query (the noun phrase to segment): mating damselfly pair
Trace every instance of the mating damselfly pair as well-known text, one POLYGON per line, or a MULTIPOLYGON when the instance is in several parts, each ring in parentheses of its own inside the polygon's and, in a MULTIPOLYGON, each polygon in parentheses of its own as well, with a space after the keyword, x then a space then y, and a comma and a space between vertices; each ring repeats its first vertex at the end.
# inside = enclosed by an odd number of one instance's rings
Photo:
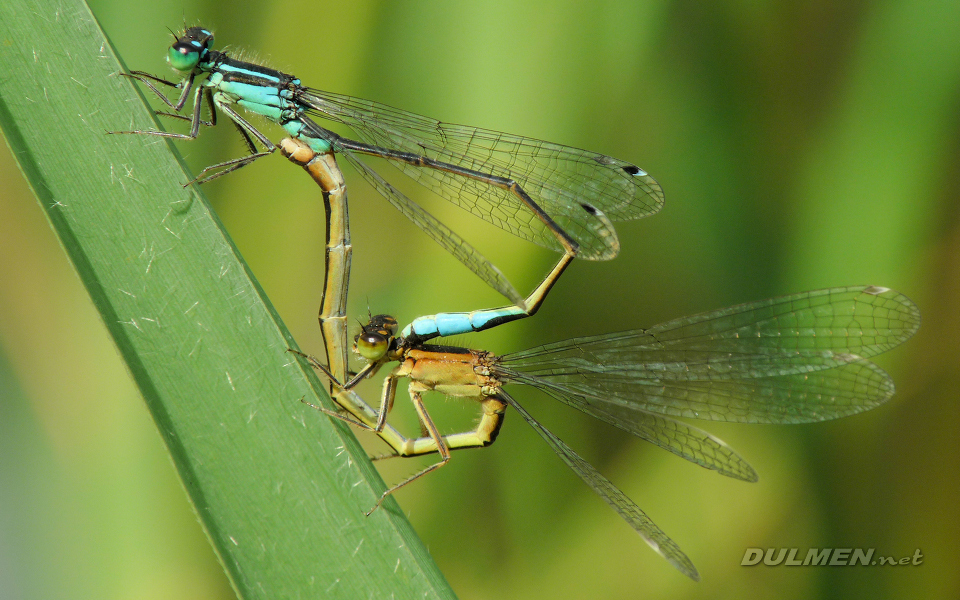
POLYGON ((837 418, 873 408, 891 397, 894 388, 889 376, 867 359, 908 339, 920 324, 917 308, 901 294, 875 286, 836 288, 782 297, 678 319, 651 328, 562 341, 506 356, 426 343, 436 337, 481 330, 534 314, 572 258, 607 259, 615 257, 620 244, 611 222, 656 214, 664 202, 660 186, 639 167, 604 155, 499 132, 444 123, 369 101, 307 88, 291 75, 232 58, 212 48, 212 32, 195 26, 176 38, 168 53, 169 63, 185 77, 176 83, 137 70, 129 75, 151 88, 174 112, 162 114, 191 122, 189 135, 146 130, 126 132, 192 140, 222 112, 237 126, 251 154, 206 168, 194 182, 209 181, 273 152, 278 145, 248 122, 235 107, 276 122, 292 137, 279 143, 287 156, 306 167, 325 193, 327 209, 338 225, 327 233, 327 277, 321 311, 328 361, 309 360, 330 378, 339 410, 326 412, 377 433, 399 457, 438 453, 442 460, 389 489, 382 496, 449 461, 451 449, 487 446, 495 440, 509 406, 522 416, 570 467, 659 552, 691 579, 700 577, 689 559, 627 496, 542 425, 502 387, 512 382, 532 385, 567 404, 707 468, 744 481, 756 481, 756 471, 723 442, 675 417, 754 423, 799 423, 837 418), (394 206, 513 304, 502 308, 421 317, 401 331, 392 316, 374 316, 356 339, 356 349, 369 363, 354 376, 347 367, 344 307, 349 281, 349 228, 342 180, 332 156, 339 154, 394 206), (496 268, 458 236, 363 163, 356 154, 383 157, 423 185, 479 217, 521 237, 565 253, 540 286, 525 300, 496 268), (476 430, 442 435, 421 397, 430 390, 477 401, 483 412, 476 430), (423 435, 409 439, 387 422, 400 378, 410 379, 409 393, 418 414, 423 435), (352 388, 390 361, 399 363, 385 380, 379 405, 370 406, 352 388), (348 125, 361 140, 349 140, 314 123, 313 116, 348 125), (156 85, 179 89, 177 101, 170 100, 156 85), (211 111, 209 122, 201 117, 204 105, 211 111), (179 114, 190 103, 191 116, 179 114))

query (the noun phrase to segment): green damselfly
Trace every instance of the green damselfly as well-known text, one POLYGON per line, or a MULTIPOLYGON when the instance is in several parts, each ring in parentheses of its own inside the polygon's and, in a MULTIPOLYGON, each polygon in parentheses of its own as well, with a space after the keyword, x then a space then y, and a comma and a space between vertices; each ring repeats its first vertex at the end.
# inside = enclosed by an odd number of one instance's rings
MULTIPOLYGON (((743 481, 758 481, 756 471, 728 445, 712 435, 679 421, 676 417, 745 423, 807 423, 839 418, 875 408, 894 395, 892 378, 867 359, 899 345, 914 334, 920 323, 919 309, 901 293, 872 286, 824 289, 740 305, 671 321, 654 327, 565 340, 498 357, 486 351, 423 344, 423 336, 397 337, 397 320, 385 315, 374 316, 356 339, 357 351, 371 362, 350 381, 342 384, 337 403, 350 413, 333 415, 377 433, 398 457, 440 453, 441 460, 387 490, 380 498, 447 462, 453 449, 489 446, 497 438, 507 407, 513 407, 578 475, 613 508, 659 553, 692 579, 700 578, 690 559, 632 500, 542 425, 502 388, 514 382, 535 387, 560 401, 701 466, 743 481), (479 402, 483 413, 475 430, 442 435, 428 414, 421 395, 431 390, 479 402), (407 438, 385 421, 402 378, 411 379, 409 391, 424 433, 419 438, 407 438), (351 390, 359 381, 376 373, 386 362, 400 362, 385 380, 379 410, 371 408, 351 390)), ((322 364, 308 357, 313 366, 325 372, 322 364)))
POLYGON ((655 214, 663 205, 663 193, 658 183, 638 166, 601 154, 491 130, 445 123, 375 102, 306 87, 294 76, 231 57, 213 48, 213 33, 203 27, 191 27, 175 40, 168 52, 168 61, 185 79, 175 83, 139 70, 126 74, 147 86, 174 111, 158 113, 190 122, 190 134, 141 130, 118 132, 154 135, 183 140, 196 139, 201 125, 215 125, 218 110, 231 119, 241 134, 251 154, 205 168, 194 181, 202 183, 231 172, 275 151, 276 146, 233 107, 271 119, 318 154, 334 151, 345 159, 389 202, 482 279, 523 310, 529 309, 521 296, 499 270, 459 236, 387 182, 355 156, 362 154, 386 159, 422 185, 478 217, 520 237, 565 254, 593 260, 612 259, 619 251, 619 242, 611 221, 635 219, 655 214), (350 140, 314 123, 312 116, 349 126, 360 140, 350 140), (157 85, 182 90, 174 103, 157 85), (204 103, 212 113, 209 122, 201 118, 204 103), (179 113, 192 100, 192 115, 186 116, 179 113))

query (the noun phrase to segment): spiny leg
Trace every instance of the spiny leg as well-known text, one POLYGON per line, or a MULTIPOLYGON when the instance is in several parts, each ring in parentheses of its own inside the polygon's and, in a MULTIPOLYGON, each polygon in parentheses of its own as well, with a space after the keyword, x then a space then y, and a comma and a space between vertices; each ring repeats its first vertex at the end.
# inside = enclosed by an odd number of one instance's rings
MULTIPOLYGON (((172 132, 149 130, 112 131, 108 134, 127 134, 150 135, 175 139, 188 140, 195 140, 199 133, 199 126, 201 122, 200 116, 201 110, 201 97, 205 91, 203 86, 196 86, 196 90, 193 95, 193 103, 194 107, 192 115, 189 119, 191 123, 191 130, 190 134, 183 134, 172 132)), ((174 105, 154 87, 150 86, 166 103, 179 112, 180 108, 174 105)), ((180 118, 187 120, 188 118, 181 115, 175 115, 168 113, 159 113, 169 116, 180 118)), ((184 96, 190 92, 192 85, 192 77, 191 84, 184 89, 184 96)))
POLYGON ((196 74, 192 73, 186 80, 186 86, 182 81, 178 83, 171 82, 143 71, 133 71, 129 73, 121 73, 121 75, 137 80, 144 84, 171 108, 176 112, 180 112, 185 104, 191 88, 194 84, 196 74), (168 97, 157 88, 151 81, 159 83, 163 85, 177 89, 183 89, 176 104, 170 101, 168 97))
MULTIPOLYGON (((198 84, 193 95, 194 108, 190 117, 161 111, 157 113, 164 116, 191 121, 191 129, 189 134, 150 130, 111 131, 110 134, 128 134, 149 135, 191 141, 198 137, 200 125, 211 126, 216 125, 216 113, 218 108, 229 117, 240 132, 244 142, 251 154, 204 168, 198 176, 183 185, 186 187, 194 183, 202 184, 234 171, 253 162, 257 159, 273 153, 277 147, 265 135, 260 132, 234 110, 225 104, 214 99, 211 91, 198 84), (207 122, 201 119, 202 103, 201 96, 205 97, 211 112, 211 120, 207 122), (263 145, 266 151, 258 152, 251 135, 263 145), (224 169, 208 177, 203 175, 215 169, 224 169)), ((149 75, 137 73, 128 75, 146 85, 169 106, 178 112, 182 109, 187 96, 193 87, 194 75, 191 76, 181 95, 180 101, 175 105, 152 84, 146 78, 174 87, 179 85, 149 75)))
POLYGON ((355 393, 351 389, 358 381, 376 373, 383 363, 372 363, 367 365, 357 376, 350 387, 343 386, 333 375, 326 366, 321 363, 314 357, 294 349, 288 349, 288 352, 306 359, 313 368, 320 371, 326 375, 333 386, 339 389, 338 393, 332 394, 332 398, 344 412, 332 411, 328 409, 301 399, 303 403, 330 416, 357 426, 363 429, 379 433, 376 425, 380 419, 377 412, 365 402, 355 393))
POLYGON ((421 394, 417 391, 410 394, 421 423, 428 433, 430 438, 436 445, 436 452, 440 454, 441 460, 421 470, 385 491, 370 510, 365 513, 367 517, 379 507, 388 495, 426 474, 446 464, 450 458, 450 451, 429 415, 423 403, 421 394))
MULTIPOLYGON (((215 101, 217 107, 229 117, 239 129, 253 135, 263 146, 265 150, 261 152, 255 152, 249 155, 206 167, 193 180, 183 185, 186 187, 194 183, 202 184, 227 174, 247 165, 262 157, 273 153, 277 148, 265 135, 260 132, 234 110, 224 103, 215 101), (224 167, 228 167, 208 177, 204 177, 204 173, 224 167)), ((195 139, 199 128, 199 110, 196 110, 191 139, 195 139)), ((245 140, 249 148, 255 149, 252 141, 245 135, 245 140)))

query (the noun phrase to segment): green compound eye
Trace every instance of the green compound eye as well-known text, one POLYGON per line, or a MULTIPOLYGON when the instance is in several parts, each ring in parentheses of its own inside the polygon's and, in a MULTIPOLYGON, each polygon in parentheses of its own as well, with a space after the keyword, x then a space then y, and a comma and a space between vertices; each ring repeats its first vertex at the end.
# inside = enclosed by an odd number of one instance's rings
POLYGON ((201 27, 191 27, 176 39, 168 51, 168 62, 175 69, 182 72, 188 72, 193 70, 207 53, 207 49, 213 44, 213 33, 201 27))
POLYGON ((183 72, 187 72, 191 71, 197 66, 200 57, 200 53, 197 47, 193 43, 178 41, 169 48, 167 60, 172 67, 177 70, 183 72))

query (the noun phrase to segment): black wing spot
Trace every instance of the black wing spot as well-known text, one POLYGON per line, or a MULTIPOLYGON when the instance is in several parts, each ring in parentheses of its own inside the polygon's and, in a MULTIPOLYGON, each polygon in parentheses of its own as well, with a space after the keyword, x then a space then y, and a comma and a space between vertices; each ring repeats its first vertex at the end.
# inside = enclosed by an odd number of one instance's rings
POLYGON ((591 215, 597 215, 599 211, 594 207, 591 205, 583 203, 580 204, 580 205, 582 209, 586 212, 591 215))
POLYGON ((627 165, 622 167, 622 170, 631 175, 637 175, 642 172, 640 168, 634 165, 627 165))

